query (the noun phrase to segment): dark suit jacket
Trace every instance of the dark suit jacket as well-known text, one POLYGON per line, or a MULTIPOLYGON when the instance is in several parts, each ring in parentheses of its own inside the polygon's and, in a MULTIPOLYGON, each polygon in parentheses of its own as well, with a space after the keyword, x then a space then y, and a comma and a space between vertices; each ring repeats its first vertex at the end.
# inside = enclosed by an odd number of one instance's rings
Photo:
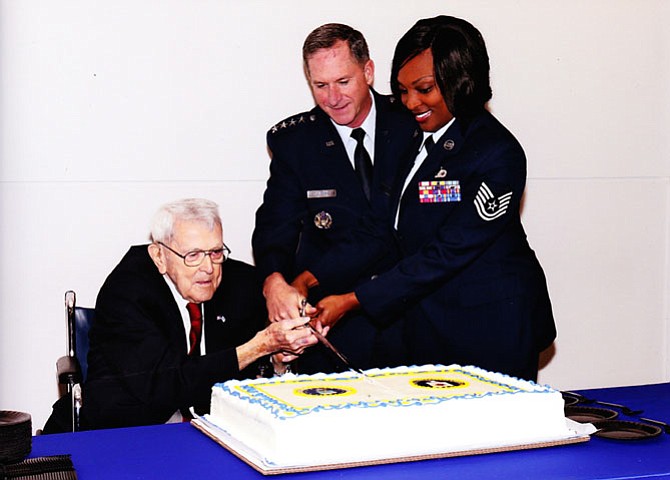
MULTIPOLYGON (((254 267, 231 259, 222 264, 222 281, 213 298, 204 304, 206 356, 190 357, 186 351, 186 335, 181 315, 167 282, 159 272, 149 256, 146 245, 132 247, 104 283, 97 298, 95 317, 90 333, 90 343, 88 377, 83 387, 82 427, 87 428, 104 428, 165 423, 176 410, 194 405, 199 413, 208 411, 212 384, 217 382, 254 375, 255 371, 239 372, 235 347, 247 341, 264 326, 267 315, 254 267)), ((69 415, 68 409, 58 412, 55 405, 54 415, 69 415)))
MULTIPOLYGON (((409 184, 403 198, 397 233, 393 227, 395 207, 384 221, 372 215, 350 245, 326 257, 311 270, 322 283, 345 281, 372 261, 377 248, 394 237, 404 257, 395 267, 354 290, 363 308, 380 322, 388 321, 392 312, 405 311, 405 338, 410 349, 410 360, 415 363, 463 363, 526 377, 536 376, 537 354, 551 343, 555 336, 555 326, 543 271, 528 243, 521 223, 519 210, 526 179, 526 160, 522 148, 513 136, 489 112, 477 116, 466 128, 457 120, 437 142, 409 184), (433 202, 419 201, 419 181, 444 181, 460 192, 449 201, 433 202)), ((395 196, 397 205, 402 182, 396 186, 395 196)))
MULTIPOLYGON (((267 134, 267 143, 272 156, 270 174, 262 205, 257 211, 253 242, 255 261, 263 278, 273 272, 280 272, 289 281, 345 238, 363 216, 372 209, 370 203, 387 202, 397 175, 406 168, 403 162, 409 157, 402 154, 414 144, 414 139, 418 132, 415 122, 405 109, 391 97, 383 96, 373 92, 377 112, 375 138, 374 169, 371 202, 366 199, 340 137, 330 119, 319 107, 288 118, 274 126, 267 134)), ((368 365, 371 344, 377 329, 365 319, 352 321, 347 319, 330 333, 332 341, 364 365, 368 365)), ((360 275, 358 279, 367 278, 391 265, 398 255, 393 244, 389 242, 385 251, 384 262, 377 262, 360 275)), ((307 368, 314 349, 310 349, 302 359, 303 371, 332 370, 330 366, 323 365, 307 368)), ((311 293, 310 300, 314 302, 325 293, 317 291, 311 293)))

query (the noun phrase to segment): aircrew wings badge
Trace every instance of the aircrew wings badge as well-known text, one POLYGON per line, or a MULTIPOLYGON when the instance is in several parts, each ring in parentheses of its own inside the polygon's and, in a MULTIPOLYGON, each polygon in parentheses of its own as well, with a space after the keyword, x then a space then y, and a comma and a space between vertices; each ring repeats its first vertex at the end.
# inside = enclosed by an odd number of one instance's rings
POLYGON ((495 197, 487 185, 483 181, 474 200, 475 206, 480 217, 486 221, 491 221, 496 219, 505 214, 510 203, 513 192, 509 192, 498 197, 495 197))

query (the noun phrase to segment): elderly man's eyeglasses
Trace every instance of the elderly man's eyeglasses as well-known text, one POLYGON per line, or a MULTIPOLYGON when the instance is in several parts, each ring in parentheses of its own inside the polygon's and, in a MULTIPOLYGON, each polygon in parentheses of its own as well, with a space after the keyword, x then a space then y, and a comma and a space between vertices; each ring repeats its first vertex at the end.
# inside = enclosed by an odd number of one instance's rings
POLYGON ((189 267, 196 267, 203 263, 205 257, 209 256, 212 263, 217 264, 222 264, 227 259, 231 252, 231 251, 224 243, 222 248, 210 250, 195 250, 188 252, 185 254, 181 254, 162 242, 159 241, 158 243, 179 257, 183 259, 185 265, 189 267))

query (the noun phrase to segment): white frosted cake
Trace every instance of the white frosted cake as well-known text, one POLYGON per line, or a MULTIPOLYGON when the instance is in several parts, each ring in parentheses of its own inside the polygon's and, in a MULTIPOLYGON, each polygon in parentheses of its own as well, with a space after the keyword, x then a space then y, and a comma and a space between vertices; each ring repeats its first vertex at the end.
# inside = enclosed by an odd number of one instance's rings
POLYGON ((256 455, 266 464, 280 466, 323 465, 362 462, 506 447, 566 440, 578 436, 565 423, 563 395, 549 387, 472 367, 428 365, 424 366, 367 370, 365 376, 354 372, 332 374, 302 375, 240 381, 233 380, 213 386, 210 415, 205 416, 205 421, 216 426, 256 455))

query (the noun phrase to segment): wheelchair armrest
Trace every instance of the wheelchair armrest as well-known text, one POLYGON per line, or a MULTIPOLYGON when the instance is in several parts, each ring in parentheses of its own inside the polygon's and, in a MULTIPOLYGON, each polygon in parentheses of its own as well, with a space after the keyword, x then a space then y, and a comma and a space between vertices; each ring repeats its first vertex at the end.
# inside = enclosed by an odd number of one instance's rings
POLYGON ((64 356, 57 360, 56 366, 59 384, 70 384, 81 383, 82 379, 81 367, 76 357, 64 356))

